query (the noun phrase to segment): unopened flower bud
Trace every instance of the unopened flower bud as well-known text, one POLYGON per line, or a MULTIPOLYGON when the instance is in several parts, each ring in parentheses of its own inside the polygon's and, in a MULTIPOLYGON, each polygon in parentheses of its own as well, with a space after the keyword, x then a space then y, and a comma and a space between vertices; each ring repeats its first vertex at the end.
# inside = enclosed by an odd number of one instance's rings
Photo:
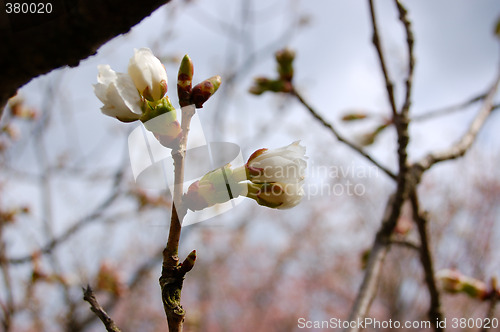
POLYGON ((181 107, 187 106, 191 104, 191 100, 192 82, 194 70, 193 64, 191 58, 187 55, 185 55, 182 60, 179 68, 177 86, 178 93, 179 103, 181 107))
POLYGON ((254 199, 258 204, 266 207, 280 209, 289 209, 299 204, 304 194, 302 186, 302 182, 296 183, 284 183, 275 182, 260 184, 249 183, 247 197, 254 199))
POLYGON ((263 77, 256 77, 254 80, 254 84, 249 90, 249 92, 256 95, 260 95, 265 92, 270 90, 269 89, 270 83, 271 80, 267 78, 263 77))
POLYGON ((221 84, 221 78, 218 74, 198 84, 192 88, 191 101, 195 104, 196 108, 202 108, 204 103, 217 91, 221 84))
POLYGON ((461 289, 461 281, 462 275, 459 271, 450 269, 444 269, 439 271, 436 275, 437 280, 441 283, 441 287, 446 291, 452 293, 458 293, 461 289))
POLYGON ((158 58, 155 57, 149 48, 142 48, 138 50, 135 50, 135 54, 130 60, 128 68, 128 72, 140 94, 149 101, 158 101, 164 96, 167 91, 167 75, 165 69, 158 58))
POLYGON ((294 72, 293 65, 293 61, 295 57, 295 52, 289 49, 285 49, 278 51, 275 55, 278 65, 278 72, 281 79, 287 81, 291 81, 293 77, 294 72))
POLYGON ((287 146, 271 150, 267 149, 260 149, 254 152, 249 158, 245 166, 247 170, 247 175, 249 180, 255 183, 275 182, 290 183, 298 183, 304 179, 307 164, 305 154, 306 148, 297 141, 287 146))
POLYGON ((359 112, 353 112, 351 113, 345 114, 341 119, 346 122, 360 120, 365 119, 367 118, 367 114, 359 112))
POLYGON ((197 257, 196 252, 196 250, 192 250, 191 252, 186 258, 181 265, 180 271, 183 275, 184 274, 188 272, 193 268, 197 257))
POLYGON ((196 181, 189 186, 188 191, 183 197, 183 202, 187 208, 193 211, 201 210, 216 204, 224 203, 245 193, 246 189, 246 185, 239 184, 240 181, 245 179, 240 179, 237 174, 235 174, 229 164, 210 172, 203 176, 200 180, 196 181))
POLYGON ((438 272, 436 276, 441 283, 444 290, 453 293, 464 293, 468 295, 473 298, 480 299, 480 300, 484 299, 488 296, 488 292, 487 285, 483 282, 477 279, 466 276, 462 274, 456 270, 445 269, 438 272))
POLYGON ((487 285, 483 282, 477 279, 476 279, 469 277, 464 277, 462 281, 462 287, 461 291, 466 294, 473 298, 479 299, 483 299, 487 296, 488 292, 487 285))
POLYGON ((290 82, 279 79, 280 80, 273 80, 263 77, 258 77, 254 79, 254 84, 249 90, 249 92, 256 95, 259 95, 267 91, 276 92, 282 92, 287 93, 292 90, 292 86, 290 82))

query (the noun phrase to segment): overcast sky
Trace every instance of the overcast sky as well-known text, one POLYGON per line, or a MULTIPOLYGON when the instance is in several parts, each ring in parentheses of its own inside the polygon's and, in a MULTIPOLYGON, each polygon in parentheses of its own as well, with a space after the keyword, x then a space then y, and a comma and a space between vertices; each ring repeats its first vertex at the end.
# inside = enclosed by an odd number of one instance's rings
MULTIPOLYGON (((58 146, 81 156, 82 166, 116 165, 119 161, 127 131, 134 125, 124 124, 100 114, 101 103, 94 95, 92 85, 96 83, 97 64, 110 64, 116 71, 125 72, 134 48, 149 47, 164 60, 169 77, 169 96, 176 101, 175 83, 178 62, 168 60, 188 53, 195 62, 195 82, 219 73, 223 79, 222 89, 199 112, 208 140, 224 140, 241 145, 244 159, 257 148, 282 146, 300 138, 307 147, 310 165, 321 165, 326 150, 347 151, 294 101, 268 95, 257 97, 247 94, 254 76, 275 76, 273 53, 281 47, 288 46, 297 51, 294 82, 314 107, 352 139, 377 123, 357 126, 343 124, 339 120, 346 110, 355 109, 386 116, 388 112, 384 87, 374 48, 370 41, 372 32, 367 1, 314 1, 256 0, 252 1, 212 0, 179 1, 173 0, 134 28, 126 35, 117 37, 100 48, 97 54, 82 62, 78 67, 58 70, 36 79, 21 89, 21 94, 32 104, 40 106, 51 84, 57 92, 53 107, 60 116, 50 136, 54 149, 48 153, 59 154, 58 146), (231 71, 242 74, 231 87, 225 80, 231 71), (90 153, 103 146, 103 142, 113 142, 115 148, 105 148, 95 156, 90 153), (293 21, 305 22, 301 28, 290 31, 293 21), (267 125, 266 135, 257 135, 261 124, 267 125), (252 53, 256 55, 255 62, 245 62, 252 53), (69 135, 75 139, 68 145, 69 135), (217 112, 222 114, 214 119, 217 112)), ((412 114, 463 101, 485 91, 494 78, 499 48, 493 34, 494 23, 500 15, 500 2, 496 0, 469 1, 465 0, 402 1, 408 8, 415 35, 415 53, 417 64, 415 75, 412 114)), ((426 151, 447 147, 463 132, 478 106, 476 105, 467 112, 411 127, 410 158, 414 159, 426 151)), ((400 94, 407 56, 403 31, 392 0, 377 0, 375 4, 391 74, 399 84, 397 90, 400 94)), ((394 169, 396 164, 394 133, 389 129, 369 151, 385 164, 394 169)), ((486 148, 497 154, 500 138, 495 133, 500 117, 494 113, 480 138, 486 148)), ((30 167, 30 163, 23 162, 23 167, 30 167)))
MULTIPOLYGON (((116 70, 124 72, 134 47, 150 47, 160 56, 181 56, 187 52, 194 59, 196 79, 200 80, 215 74, 223 74, 229 67, 238 68, 248 53, 258 50, 269 43, 278 40, 239 83, 236 90, 240 102, 230 104, 227 113, 241 122, 255 114, 254 108, 265 109, 271 108, 268 97, 256 98, 245 93, 256 75, 273 75, 275 66, 272 53, 280 47, 288 45, 297 51, 295 81, 310 101, 330 120, 336 121, 346 109, 354 108, 386 113, 386 101, 375 51, 370 41, 371 31, 367 1, 248 1, 248 6, 244 2, 227 0, 191 1, 186 5, 179 1, 174 0, 132 29, 129 34, 116 38, 102 47, 96 55, 86 60, 77 68, 64 70, 64 74, 55 72, 36 79, 21 91, 28 97, 37 95, 37 89, 46 83, 63 77, 62 87, 79 121, 112 125, 115 121, 103 117, 99 112, 100 102, 94 96, 91 85, 96 82, 97 64, 108 63, 116 70), (283 38, 291 20, 300 17, 307 18, 308 24, 291 37, 283 38), (242 33, 243 10, 246 5, 250 11, 242 33)), ((403 1, 408 7, 416 38, 415 50, 417 62, 413 103, 415 113, 459 101, 483 91, 493 79, 498 51, 492 32, 495 20, 500 16, 500 4, 497 0, 466 1, 442 0, 403 1)), ((406 51, 402 31, 392 0, 378 0, 376 4, 384 46, 387 51, 393 77, 402 79, 405 68, 406 51)), ((175 100, 175 80, 177 63, 166 63, 169 75, 170 97, 175 100)), ((205 107, 200 117, 211 118, 216 105, 215 101, 205 107)), ((225 132, 225 139, 236 139, 242 135, 239 127, 235 132, 225 132)), ((458 134, 453 129, 442 129, 448 135, 458 134)), ((210 123, 209 133, 215 131, 216 124, 210 123)), ((96 132, 101 127, 92 126, 96 132)))

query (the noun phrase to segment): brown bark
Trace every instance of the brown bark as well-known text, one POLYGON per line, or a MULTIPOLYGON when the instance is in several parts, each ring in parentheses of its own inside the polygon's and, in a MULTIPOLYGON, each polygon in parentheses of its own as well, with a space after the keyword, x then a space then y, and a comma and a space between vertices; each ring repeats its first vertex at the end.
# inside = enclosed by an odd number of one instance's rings
MULTIPOLYGON (((0 74, 0 116, 8 98, 12 97, 20 87, 27 83, 33 78, 65 65, 72 66, 77 66, 81 60, 93 55, 101 45, 118 35, 127 32, 132 27, 159 7, 171 0, 122 1, 118 0, 44 0, 39 3, 50 3, 52 7, 52 13, 23 14, 7 13, 6 2, 2 1, 2 7, 0 11, 0 74)), ((48 12, 48 7, 43 7, 48 12)))

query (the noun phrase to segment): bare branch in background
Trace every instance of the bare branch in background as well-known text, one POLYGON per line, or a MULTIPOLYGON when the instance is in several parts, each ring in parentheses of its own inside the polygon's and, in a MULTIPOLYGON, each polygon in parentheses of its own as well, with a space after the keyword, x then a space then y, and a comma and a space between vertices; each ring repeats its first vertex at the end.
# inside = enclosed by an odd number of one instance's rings
POLYGON ((345 144, 364 157, 368 160, 373 164, 379 168, 392 179, 396 179, 396 176, 388 169, 373 159, 370 155, 365 152, 358 146, 351 142, 345 138, 328 122, 308 103, 305 100, 299 92, 294 88, 293 88, 291 92, 292 95, 295 96, 302 105, 307 108, 311 115, 319 121, 324 127, 328 128, 333 135, 341 142, 345 144))
POLYGON ((412 250, 419 251, 420 251, 420 247, 419 245, 409 241, 405 240, 397 240, 393 239, 390 241, 391 245, 394 245, 407 248, 412 250))
POLYGON ((112 332, 119 332, 121 331, 117 326, 113 320, 100 305, 97 300, 89 284, 86 289, 83 289, 84 295, 83 299, 89 303, 92 311, 96 314, 103 323, 107 331, 112 332))
POLYGON ((385 82, 386 87, 387 91, 388 101, 392 111, 394 118, 398 112, 395 99, 394 92, 394 84, 390 78, 387 67, 382 44, 378 30, 378 27, 373 0, 369 0, 370 14, 373 31, 372 41, 376 49, 381 68, 385 82))
POLYGON ((468 106, 472 105, 477 102, 483 100, 487 94, 480 94, 465 101, 457 104, 437 109, 430 110, 422 113, 422 114, 412 116, 411 119, 412 122, 423 121, 450 114, 466 109, 468 106))
POLYGON ((470 125, 469 128, 459 141, 449 148, 441 152, 434 152, 429 154, 417 163, 414 165, 419 168, 419 172, 423 172, 437 163, 457 158, 463 156, 471 146, 480 130, 491 113, 493 109, 493 101, 494 97, 497 92, 500 80, 500 72, 496 77, 495 81, 489 90, 479 111, 470 125))
MULTIPOLYGON (((398 139, 398 149, 397 149, 399 169, 396 177, 397 183, 397 189, 387 202, 383 220, 379 230, 376 235, 374 243, 371 251, 362 283, 350 315, 348 319, 353 320, 364 319, 367 315, 372 302, 376 295, 381 270, 387 253, 390 247, 390 238, 400 215, 402 206, 407 197, 408 191, 408 180, 407 147, 409 141, 408 126, 408 118, 412 85, 413 70, 414 66, 413 45, 413 35, 409 21, 406 15, 406 11, 402 5, 396 0, 395 2, 400 13, 400 20, 403 24, 405 28, 409 55, 408 74, 406 85, 405 102, 400 112, 397 111, 397 107, 395 101, 393 84, 388 75, 384 57, 384 53, 380 41, 374 7, 373 1, 369 0, 373 31, 373 41, 376 48, 380 62, 381 69, 384 75, 387 91, 387 96, 393 112, 393 117, 398 139)), ((349 331, 358 331, 360 328, 354 328, 349 331)))
MULTIPOLYGON (((500 290, 496 277, 493 277, 490 282, 491 286, 491 297, 489 300, 489 304, 488 311, 486 315, 490 323, 495 317, 495 313, 497 306, 498 302, 500 299, 500 290)), ((486 326, 480 331, 484 332, 488 332, 491 328, 486 326)))
MULTIPOLYGON (((414 47, 414 37, 413 32, 411 27, 411 23, 408 18, 408 13, 406 9, 399 0, 395 0, 399 13, 399 18, 403 25, 404 26, 407 40, 406 41, 408 56, 408 69, 407 77, 405 83, 405 96, 403 105, 400 113, 406 115, 403 117, 407 118, 409 110, 410 111, 413 80, 415 64, 414 47)), ((372 17, 374 20, 374 15, 372 12, 372 17)), ((383 63, 383 59, 381 58, 381 63, 383 63)))
POLYGON ((424 270, 425 278, 430 297, 429 318, 436 331, 443 331, 442 327, 435 323, 443 321, 443 315, 441 311, 441 303, 439 291, 436 285, 434 265, 431 253, 429 234, 427 230, 428 224, 428 218, 425 212, 421 211, 417 194, 415 191, 410 194, 410 199, 412 206, 413 218, 417 226, 420 239, 420 249, 419 251, 421 263, 424 270))
MULTIPOLYGON (((161 61, 170 67, 188 41, 192 46, 190 52, 221 71, 224 84, 214 104, 198 114, 208 139, 217 141, 234 140, 242 151, 265 140, 267 148, 285 137, 308 142, 308 171, 304 191, 308 199, 293 212, 280 214, 242 204, 236 210, 206 222, 181 229, 188 202, 183 196, 183 151, 172 147, 176 178, 171 198, 163 188, 154 189, 128 176, 129 160, 126 150, 121 164, 110 163, 130 133, 103 122, 97 125, 105 132, 89 139, 89 124, 100 111, 76 106, 86 95, 66 83, 75 82, 95 68, 81 68, 37 80, 32 91, 22 90, 20 94, 33 104, 42 96, 42 101, 32 108, 30 123, 22 101, 10 103, 0 125, 0 163, 5 175, 0 178, 0 216, 18 201, 29 207, 17 223, 0 224, 0 325, 6 330, 85 332, 95 328, 99 317, 108 331, 119 331, 117 324, 131 329, 165 330, 168 323, 170 331, 249 331, 309 329, 301 322, 316 323, 333 316, 358 321, 370 316, 379 321, 427 321, 435 331, 443 330, 434 323, 453 317, 496 318, 500 293, 494 281, 489 289, 486 282, 498 267, 495 203, 500 195, 496 158, 489 150, 497 138, 485 137, 484 147, 474 143, 492 111, 497 108, 499 77, 481 93, 451 106, 413 114, 414 85, 415 59, 428 60, 413 48, 422 36, 413 34, 422 13, 407 12, 404 0, 394 0, 387 6, 372 0, 365 1, 365 22, 347 27, 348 36, 333 37, 321 21, 307 26, 306 18, 338 4, 310 7, 303 1, 246 1, 203 4, 188 0, 173 2, 155 31, 140 28, 114 44, 129 48, 148 46, 165 55, 161 61), (323 99, 308 100, 301 87, 312 91, 326 83, 353 83, 349 78, 327 74, 342 61, 328 53, 333 45, 337 54, 372 23, 373 58, 351 59, 341 65, 377 65, 380 72, 374 92, 380 94, 382 105, 351 110, 343 119, 359 129, 371 129, 373 150, 361 145, 326 116, 329 110, 316 107, 323 99), (446 150, 431 152, 414 162, 409 155, 420 143, 408 147, 409 140, 425 134, 425 142, 436 143, 422 121, 477 107, 464 134, 446 150), (269 55, 286 44, 293 45, 299 55, 296 68, 277 56, 279 78, 257 77, 256 82, 269 83, 266 90, 250 89, 256 96, 266 91, 276 92, 267 105, 257 105, 242 94, 250 76, 267 64, 269 55), (475 297, 455 296, 434 268, 463 271, 463 276, 479 283, 475 297), (305 34, 318 35, 321 39, 293 40, 302 26, 305 34), (162 303, 148 300, 160 296, 157 284, 159 263, 162 267, 160 282, 162 303), (183 245, 200 247, 182 260, 183 245), (353 184, 364 193, 346 194, 345 189, 353 184), (456 159, 441 168, 429 171, 437 162, 456 159), (320 57, 307 45, 325 46, 320 57), (336 139, 351 150, 331 148, 336 139), (365 109, 384 108, 384 114, 366 113, 365 109), (17 141, 10 125, 24 133, 17 141), (192 272, 197 252, 204 256, 192 272), (393 31, 404 37, 394 46, 393 31), (289 110, 291 101, 306 113, 289 110), (49 304, 55 309, 47 313, 47 299, 57 298, 49 304), (83 290, 86 299, 82 301, 81 285, 93 285, 83 290), (381 169, 390 179, 378 177, 381 169), (145 34, 145 44, 135 44, 145 34), (329 37, 315 30, 318 25, 329 37)), ((47 50, 39 54, 50 59, 32 58, 20 80, 70 57, 76 66, 80 55, 96 51, 78 43, 75 50, 62 50, 61 58, 47 50)), ((64 16, 50 24, 65 27, 68 19, 89 16, 92 5, 71 5, 61 0, 64 16)), ((35 24, 23 28, 19 21, 0 25, 0 39, 30 33, 35 24)), ((110 0, 94 20, 104 20, 115 5, 115 16, 133 9, 110 0)), ((373 87, 371 77, 353 91, 358 94, 373 87)), ((422 97, 433 101, 442 97, 438 94, 422 97)), ((90 38, 95 41, 99 33, 89 29, 90 38)), ((89 21, 72 22, 84 29, 89 21)), ((188 118, 182 120, 183 130, 187 133, 188 118)), ((186 179, 192 179, 191 168, 186 168, 186 179)), ((112 19, 130 22, 132 16, 112 19)), ((12 54, 33 46, 19 46, 12 54)), ((106 54, 122 59, 117 51, 106 54)), ((6 68, 0 77, 16 70, 6 68)), ((449 38, 452 32, 438 35, 449 38)))
MULTIPOLYGON (((114 181, 109 196, 93 211, 86 216, 76 222, 62 234, 60 236, 56 237, 51 240, 38 251, 42 254, 49 254, 59 245, 63 243, 78 231, 94 222, 102 221, 101 217, 106 210, 112 205, 121 194, 118 188, 122 181, 123 177, 123 169, 119 169, 114 176, 114 181)), ((33 258, 32 253, 26 256, 10 258, 7 260, 12 264, 18 264, 31 262, 33 258)))

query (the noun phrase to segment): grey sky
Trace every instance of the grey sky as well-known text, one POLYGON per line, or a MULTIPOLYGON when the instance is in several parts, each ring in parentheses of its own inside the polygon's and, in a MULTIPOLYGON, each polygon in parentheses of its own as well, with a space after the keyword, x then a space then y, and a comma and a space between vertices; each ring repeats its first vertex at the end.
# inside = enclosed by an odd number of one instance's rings
MULTIPOLYGON (((116 38, 99 49, 97 55, 83 61, 79 67, 59 70, 35 79, 20 91, 30 103, 35 105, 44 99, 47 84, 53 84, 60 97, 53 101, 57 116, 53 120, 54 129, 47 135, 55 148, 48 152, 55 156, 65 150, 82 161, 79 166, 93 168, 105 165, 115 165, 119 162, 127 132, 132 127, 100 114, 101 103, 94 95, 92 85, 96 82, 97 64, 110 64, 115 71, 125 72, 134 48, 149 47, 159 56, 167 58, 189 53, 195 64, 195 82, 216 74, 223 75, 222 90, 199 112, 208 140, 224 140, 241 145, 244 159, 254 150, 263 146, 276 147, 301 139, 308 148, 311 164, 321 165, 326 151, 336 154, 347 151, 294 102, 267 95, 256 97, 247 93, 254 76, 275 76, 274 51, 287 45, 297 51, 295 82, 309 101, 329 120, 336 124, 349 137, 354 138, 376 124, 368 121, 366 125, 345 125, 338 121, 347 109, 361 109, 384 116, 388 114, 385 92, 375 51, 372 45, 367 1, 259 1, 243 2, 225 0, 193 1, 188 5, 174 0, 132 29, 131 33, 116 38), (243 65, 246 57, 281 36, 285 36, 251 66, 243 65), (290 21, 306 17, 309 23, 290 37, 287 33, 290 21), (224 75, 238 67, 244 73, 233 87, 226 84, 224 75), (257 135, 261 124, 267 125, 267 135, 257 135), (221 99, 225 89, 232 90, 227 99, 221 99), (212 120, 218 111, 225 113, 216 121, 212 120), (242 15, 247 5, 251 15, 242 15)), ((500 4, 497 0, 465 1, 423 1, 404 1, 408 7, 416 39, 415 52, 417 63, 413 101, 414 113, 462 101, 484 91, 493 79, 498 55, 498 45, 492 33, 495 20, 500 16, 500 4)), ((417 124, 411 127, 413 137, 410 148, 413 157, 431 149, 444 148, 463 132, 474 110, 437 120, 425 125, 417 124)), ((384 46, 392 75, 401 84, 405 70, 406 49, 401 27, 392 0, 378 0, 376 6, 384 46)), ((389 129, 369 151, 390 167, 395 167, 394 136, 389 129)), ((169 96, 176 101, 175 82, 178 63, 165 62, 169 78, 169 96)), ((499 138, 490 130, 483 134, 494 146, 498 146, 499 138)), ((26 153, 20 160, 23 167, 29 167, 30 152, 26 153)), ((494 128, 499 116, 492 118, 488 128, 494 128)))

